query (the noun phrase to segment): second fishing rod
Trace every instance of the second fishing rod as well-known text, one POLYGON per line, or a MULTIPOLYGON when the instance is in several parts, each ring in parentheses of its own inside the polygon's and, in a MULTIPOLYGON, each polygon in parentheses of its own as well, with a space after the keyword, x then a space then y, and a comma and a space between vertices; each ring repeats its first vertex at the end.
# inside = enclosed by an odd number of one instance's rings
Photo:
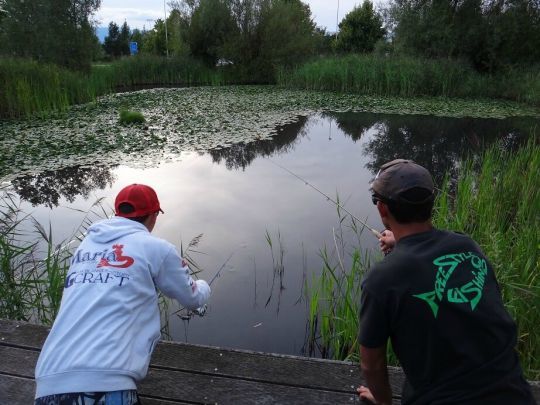
POLYGON ((383 235, 375 229, 369 226, 366 222, 361 220, 354 215, 349 211, 342 205, 337 201, 322 191, 314 185, 305 179, 295 173, 289 169, 272 160, 273 159, 268 159, 271 163, 285 171, 293 176, 303 182, 317 192, 322 195, 328 200, 345 212, 349 215, 355 220, 361 224, 365 227, 378 239, 382 238, 383 235))

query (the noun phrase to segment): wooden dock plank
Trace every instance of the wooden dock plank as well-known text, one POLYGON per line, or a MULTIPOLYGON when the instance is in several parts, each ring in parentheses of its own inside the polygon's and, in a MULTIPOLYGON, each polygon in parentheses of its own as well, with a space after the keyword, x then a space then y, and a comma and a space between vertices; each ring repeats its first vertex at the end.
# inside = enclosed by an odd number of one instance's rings
MULTIPOLYGON (((139 386, 139 391, 142 398, 153 397, 152 401, 144 401, 150 403, 157 401, 174 403, 175 398, 190 398, 190 403, 205 404, 211 404, 218 403, 223 404, 288 403, 292 404, 311 403, 329 404, 354 403, 356 398, 354 391, 355 387, 351 386, 348 393, 341 393, 276 384, 253 381, 247 381, 242 379, 180 371, 151 368, 147 377, 139 386)), ((26 402, 7 402, 8 399, 12 401, 16 398, 29 398, 36 388, 32 377, 39 352, 32 350, 4 346, 0 346, 0 356, 3 360, 0 366, 0 376, 10 375, 11 379, 4 378, 4 383, 0 388, 0 394, 4 390, 17 395, 1 396, 1 403, 22 403, 26 402)))
MULTIPOLYGON (((354 390, 361 382, 359 366, 353 363, 219 348, 181 343, 160 342, 154 352, 147 378, 139 384, 139 393, 145 405, 231 404, 361 404, 354 390)), ((0 405, 32 404, 35 390, 34 371, 39 352, 48 332, 46 327, 19 322, 0 320, 0 405)), ((403 379, 401 370, 393 368, 390 373, 394 393, 400 393, 403 379)), ((540 383, 531 382, 536 400, 540 403, 540 383)), ((397 395, 393 404, 401 403, 397 395)))
MULTIPOLYGON (((160 342, 153 353, 151 367, 155 367, 238 378, 255 381, 262 381, 302 387, 350 392, 351 386, 358 386, 362 380, 358 364, 320 359, 301 358, 294 356, 277 355, 230 349, 218 348, 174 342, 160 342)), ((17 347, 40 349, 49 330, 45 327, 26 323, 13 324, 13 322, 0 320, 0 342, 17 347)), ((403 373, 398 369, 390 369, 390 380, 393 392, 400 393, 403 382, 403 373)))
POLYGON ((213 404, 217 403, 222 404, 324 404, 330 405, 360 403, 353 389, 346 393, 342 393, 297 387, 285 386, 277 384, 249 381, 238 379, 207 375, 201 375, 185 372, 155 369, 151 369, 144 382, 140 384, 139 390, 142 395, 155 395, 157 391, 162 399, 188 398, 195 403, 213 404))
POLYGON ((0 363, 0 373, 14 375, 29 379, 33 379, 35 366, 39 355, 39 351, 4 346, 0 345, 0 359, 3 359, 0 363))
MULTIPOLYGON (((356 387, 361 382, 361 373, 358 363, 344 362, 311 358, 302 358, 301 362, 297 356, 289 356, 211 347, 178 343, 165 342, 157 346, 152 358, 152 366, 169 368, 225 376, 304 387, 349 392, 352 386, 356 387)), ((400 392, 403 382, 403 373, 397 369, 391 369, 390 379, 394 392, 400 392)))
POLYGON ((33 380, 12 376, 0 374, 0 405, 22 405, 33 404, 34 394, 34 384, 33 380))

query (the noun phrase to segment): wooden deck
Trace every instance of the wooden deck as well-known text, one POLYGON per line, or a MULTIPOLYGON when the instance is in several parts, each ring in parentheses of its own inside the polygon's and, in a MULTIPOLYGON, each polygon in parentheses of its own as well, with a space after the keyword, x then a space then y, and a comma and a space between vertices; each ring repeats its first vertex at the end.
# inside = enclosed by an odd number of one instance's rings
MULTIPOLYGON (((156 346, 147 378, 139 386, 139 392, 144 405, 203 404, 361 404, 356 394, 356 388, 361 382, 359 366, 352 363, 224 349, 180 343, 163 342, 156 346)), ((33 378, 35 365, 48 331, 46 327, 26 323, 0 320, 0 405, 32 404, 35 387, 33 378)), ((400 393, 403 376, 399 369, 392 369, 389 374, 394 393, 400 393)), ((540 386, 535 385, 535 397, 540 399, 540 386)), ((400 398, 395 397, 394 404, 400 403, 400 398)))

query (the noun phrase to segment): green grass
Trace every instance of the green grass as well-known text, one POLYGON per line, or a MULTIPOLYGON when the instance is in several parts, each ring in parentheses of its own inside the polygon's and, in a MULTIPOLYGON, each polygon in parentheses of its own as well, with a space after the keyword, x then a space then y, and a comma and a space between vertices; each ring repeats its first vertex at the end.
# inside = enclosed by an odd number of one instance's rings
MULTIPOLYGON (((447 178, 436 200, 433 222, 436 227, 467 233, 479 244, 494 267, 506 307, 518 324, 518 343, 517 348, 525 375, 530 380, 540 379, 540 286, 540 209, 540 144, 534 135, 528 143, 513 153, 494 146, 476 161, 468 160, 462 163, 457 180, 447 178)), ((343 254, 328 255, 326 248, 322 250, 323 267, 321 275, 314 278, 306 288, 308 311, 309 349, 316 347, 323 356, 338 359, 356 360, 358 355, 358 325, 360 294, 360 281, 371 260, 368 254, 362 256, 358 247, 352 254, 351 266, 343 266, 343 254)), ((389 348, 390 364, 395 364, 395 358, 389 348)), ((334 252, 340 250, 337 242, 334 252)))
POLYGON ((411 97, 426 96, 471 98, 499 98, 540 105, 540 69, 533 67, 527 69, 511 70, 495 75, 480 74, 464 63, 458 61, 425 59, 406 57, 367 55, 348 55, 337 57, 328 57, 314 60, 292 70, 283 70, 278 73, 277 82, 281 86, 314 90, 327 90, 368 95, 411 97))

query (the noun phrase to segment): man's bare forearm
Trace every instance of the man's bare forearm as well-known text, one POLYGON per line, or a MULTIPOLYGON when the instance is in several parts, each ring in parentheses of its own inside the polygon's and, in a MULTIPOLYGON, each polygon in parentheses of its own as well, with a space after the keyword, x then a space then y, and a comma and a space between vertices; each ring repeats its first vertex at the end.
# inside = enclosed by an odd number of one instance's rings
POLYGON ((391 388, 389 383, 388 374, 386 366, 382 368, 371 369, 367 368, 362 363, 362 373, 367 385, 376 401, 376 404, 385 405, 392 405, 392 393, 391 388))

